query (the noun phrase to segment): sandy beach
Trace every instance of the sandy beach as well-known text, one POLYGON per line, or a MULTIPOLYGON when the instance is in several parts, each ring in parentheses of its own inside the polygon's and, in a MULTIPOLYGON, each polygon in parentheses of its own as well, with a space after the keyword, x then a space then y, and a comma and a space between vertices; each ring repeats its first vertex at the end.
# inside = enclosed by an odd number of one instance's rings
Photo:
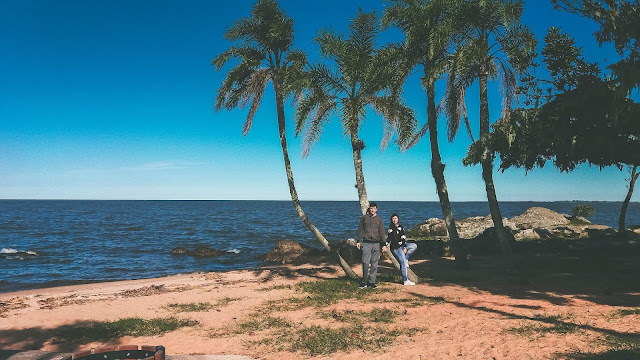
MULTIPOLYGON (((424 281, 414 286, 404 286, 395 281, 397 274, 388 261, 382 264, 378 289, 357 289, 357 283, 343 279, 340 268, 327 263, 267 266, 253 270, 212 273, 199 273, 158 278, 59 287, 0 294, 0 350, 39 350, 57 352, 73 352, 110 345, 164 345, 168 354, 242 355, 257 359, 360 359, 364 357, 375 359, 590 359, 599 354, 623 354, 636 345, 640 336, 640 296, 637 273, 622 272, 613 279, 608 275, 595 273, 588 264, 571 271, 549 266, 532 275, 527 283, 506 274, 495 266, 496 258, 472 258, 472 271, 456 270, 450 257, 420 260, 411 266, 424 281), (104 339, 84 339, 77 334, 95 329, 96 324, 112 323, 127 318, 185 320, 180 328, 162 334, 139 336, 110 336, 106 333, 104 339), (304 287, 314 282, 326 282, 346 288, 347 297, 324 304, 304 287), (325 342, 330 330, 354 340, 344 347, 332 350, 309 346, 325 342)), ((623 262, 637 263, 637 258, 624 258, 623 262)))

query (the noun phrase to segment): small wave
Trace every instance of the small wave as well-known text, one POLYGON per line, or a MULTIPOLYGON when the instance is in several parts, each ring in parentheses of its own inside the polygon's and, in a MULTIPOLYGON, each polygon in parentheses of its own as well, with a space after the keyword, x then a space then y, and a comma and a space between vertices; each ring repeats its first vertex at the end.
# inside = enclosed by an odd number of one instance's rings
POLYGON ((14 259, 23 260, 27 258, 38 256, 37 252, 28 250, 26 251, 22 251, 11 248, 3 248, 1 249, 0 250, 0 258, 9 259, 14 259))
POLYGON ((238 249, 234 249, 236 248, 229 250, 229 252, 237 254, 241 253, 242 252, 238 249))

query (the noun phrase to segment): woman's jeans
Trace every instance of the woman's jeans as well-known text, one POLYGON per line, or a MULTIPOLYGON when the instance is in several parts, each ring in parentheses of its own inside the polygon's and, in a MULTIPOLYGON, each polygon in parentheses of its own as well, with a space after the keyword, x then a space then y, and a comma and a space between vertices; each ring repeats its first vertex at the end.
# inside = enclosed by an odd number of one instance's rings
POLYGON ((418 246, 414 243, 407 243, 406 245, 407 253, 405 254, 402 247, 399 248, 393 251, 394 254, 398 260, 400 264, 401 274, 402 272, 403 281, 408 281, 407 272, 407 262, 410 256, 414 253, 418 246))

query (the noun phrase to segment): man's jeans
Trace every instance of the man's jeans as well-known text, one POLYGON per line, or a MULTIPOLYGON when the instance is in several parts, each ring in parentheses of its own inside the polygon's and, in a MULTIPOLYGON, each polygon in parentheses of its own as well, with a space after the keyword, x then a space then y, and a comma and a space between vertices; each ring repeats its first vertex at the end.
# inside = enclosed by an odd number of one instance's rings
POLYGON ((407 263, 410 256, 414 253, 418 246, 414 243, 406 243, 407 253, 405 254, 402 247, 395 250, 393 252, 397 259, 400 264, 401 274, 402 272, 403 281, 408 281, 407 272, 407 263))
POLYGON ((377 273, 378 266, 378 262, 380 257, 380 243, 363 243, 362 246, 363 255, 362 256, 363 274, 362 279, 362 283, 366 283, 367 275, 370 271, 369 277, 370 279, 369 283, 375 284, 377 273))

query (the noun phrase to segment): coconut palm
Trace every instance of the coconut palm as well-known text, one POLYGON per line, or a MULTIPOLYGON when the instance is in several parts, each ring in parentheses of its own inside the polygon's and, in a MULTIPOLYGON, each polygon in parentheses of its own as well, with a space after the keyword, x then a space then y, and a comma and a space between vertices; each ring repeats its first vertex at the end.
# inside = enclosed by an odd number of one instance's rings
POLYGON ((306 128, 303 138, 304 149, 303 156, 307 156, 312 145, 318 141, 324 125, 333 113, 339 114, 344 132, 350 139, 353 157, 358 195, 362 213, 368 209, 368 200, 363 171, 361 153, 365 146, 363 141, 359 137, 359 131, 364 121, 368 105, 372 107, 383 117, 384 135, 381 145, 381 150, 385 149, 390 139, 397 133, 399 144, 408 142, 416 124, 412 111, 406 106, 400 97, 398 63, 398 58, 392 47, 377 50, 375 43, 378 27, 375 12, 367 13, 359 11, 350 23, 348 37, 336 34, 331 30, 321 31, 316 38, 322 54, 333 66, 321 63, 310 66, 307 92, 299 104, 296 111, 297 122, 296 133, 300 134, 306 128))
POLYGON ((493 180, 493 165, 495 156, 488 148, 490 125, 488 94, 488 80, 498 80, 502 88, 503 104, 502 121, 508 121, 511 106, 516 96, 516 76, 527 68, 534 59, 537 42, 530 29, 519 22, 523 9, 523 0, 458 0, 456 6, 452 7, 456 13, 457 30, 456 39, 458 45, 453 58, 453 65, 450 71, 447 111, 450 119, 458 123, 464 104, 464 91, 478 79, 480 93, 479 139, 481 152, 475 158, 467 156, 465 164, 481 162, 482 173, 491 215, 505 259, 511 260, 511 241, 504 227, 493 180))
MULTIPOLYGON (((245 136, 251 128, 254 116, 260 104, 266 87, 271 82, 275 95, 279 135, 291 198, 298 216, 327 251, 331 251, 329 243, 308 218, 302 209, 296 190, 288 152, 286 134, 284 104, 285 98, 295 93, 292 89, 299 88, 297 82, 304 78, 303 71, 307 59, 303 52, 292 49, 293 41, 293 20, 282 11, 275 0, 258 0, 251 9, 251 17, 238 20, 225 32, 225 38, 233 42, 231 47, 213 59, 212 63, 219 71, 232 58, 239 61, 228 73, 217 93, 215 104, 216 110, 243 107, 250 103, 250 108, 242 131, 245 136)), ((342 258, 338 255, 341 266, 349 276, 358 277, 342 258)))
POLYGON ((467 266, 465 251, 461 244, 450 203, 444 172, 445 166, 442 161, 439 149, 437 126, 438 111, 436 105, 436 94, 435 85, 438 80, 443 78, 449 54, 451 35, 453 31, 453 23, 448 9, 453 2, 446 0, 390 0, 390 5, 385 10, 382 21, 385 26, 396 26, 404 33, 405 37, 403 56, 406 61, 407 70, 410 71, 418 66, 422 72, 421 81, 427 96, 427 121, 416 139, 416 143, 428 130, 431 148, 431 172, 435 181, 441 207, 455 259, 458 266, 467 266))
MULTIPOLYGON (((314 64, 308 71, 307 90, 296 111, 297 122, 296 133, 300 134, 306 128, 303 138, 304 149, 303 156, 307 156, 312 145, 318 141, 324 125, 333 113, 338 113, 341 120, 344 134, 349 137, 352 150, 358 196, 362 214, 366 213, 369 205, 364 176, 361 153, 365 146, 363 141, 359 136, 359 131, 365 119, 367 107, 372 106, 383 118, 384 134, 381 144, 381 150, 385 149, 393 136, 398 135, 397 142, 402 145, 409 142, 416 126, 416 122, 412 111, 405 105, 400 96, 402 80, 396 48, 392 46, 381 49, 376 48, 375 43, 378 27, 375 12, 367 13, 359 11, 351 21, 347 38, 330 30, 321 31, 316 38, 322 54, 333 66, 325 64, 314 64)), ((401 267, 388 248, 386 253, 396 268, 401 267)), ((408 276, 413 282, 418 282, 419 278, 409 269, 408 276)))

